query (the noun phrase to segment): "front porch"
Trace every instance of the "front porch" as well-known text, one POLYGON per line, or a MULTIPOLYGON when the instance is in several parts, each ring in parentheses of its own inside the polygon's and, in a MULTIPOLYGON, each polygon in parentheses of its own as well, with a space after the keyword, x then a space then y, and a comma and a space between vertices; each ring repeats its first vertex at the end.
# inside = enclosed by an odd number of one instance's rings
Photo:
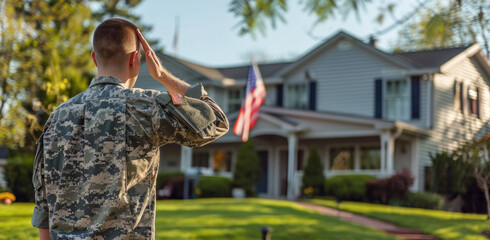
MULTIPOLYGON (((379 178, 389 176, 406 168, 410 170, 416 181, 411 190, 418 190, 418 180, 419 170, 417 145, 420 134, 413 126, 398 123, 372 119, 362 119, 315 113, 305 113, 301 111, 281 110, 286 112, 281 115, 277 114, 278 109, 265 109, 260 113, 259 120, 250 135, 260 157, 261 175, 261 180, 257 187, 260 197, 284 198, 293 199, 300 195, 303 171, 310 150, 313 146, 319 151, 324 167, 324 173, 327 178, 341 174, 366 174, 373 175, 379 178)), ((239 147, 241 143, 238 137, 230 132, 214 143, 203 147, 193 149, 176 145, 164 146, 161 151, 161 169, 167 171, 174 171, 178 170, 190 175, 198 173, 205 175, 214 175, 232 177, 239 147)))

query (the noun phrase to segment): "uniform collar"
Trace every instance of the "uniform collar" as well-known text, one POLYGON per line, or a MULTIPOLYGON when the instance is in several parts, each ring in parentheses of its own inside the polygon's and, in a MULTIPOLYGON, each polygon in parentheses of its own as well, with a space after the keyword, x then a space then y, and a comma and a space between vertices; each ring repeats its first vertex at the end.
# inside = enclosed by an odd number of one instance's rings
POLYGON ((100 76, 98 77, 94 77, 91 82, 89 86, 90 87, 101 84, 112 84, 119 85, 123 86, 123 84, 118 78, 111 76, 100 76))

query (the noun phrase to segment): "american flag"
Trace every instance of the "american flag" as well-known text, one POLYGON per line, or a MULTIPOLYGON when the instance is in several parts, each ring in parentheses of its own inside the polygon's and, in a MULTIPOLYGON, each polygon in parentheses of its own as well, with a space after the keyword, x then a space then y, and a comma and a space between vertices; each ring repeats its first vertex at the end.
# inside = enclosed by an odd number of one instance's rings
POLYGON ((266 93, 265 87, 258 67, 256 63, 252 59, 252 64, 249 68, 246 91, 245 99, 242 101, 242 105, 237 119, 234 127, 233 131, 236 135, 240 136, 242 141, 245 142, 249 139, 249 132, 253 127, 257 121, 259 113, 259 109, 265 99, 266 93))

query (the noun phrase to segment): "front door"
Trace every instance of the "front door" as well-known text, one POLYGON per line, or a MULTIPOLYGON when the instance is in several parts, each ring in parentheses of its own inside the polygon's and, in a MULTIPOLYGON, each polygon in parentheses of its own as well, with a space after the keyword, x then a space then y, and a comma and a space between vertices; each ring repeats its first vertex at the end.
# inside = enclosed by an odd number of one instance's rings
POLYGON ((258 151, 260 167, 260 180, 258 184, 257 185, 257 192, 260 194, 267 194, 268 190, 267 186, 268 184, 268 151, 258 151))
POLYGON ((280 151, 279 166, 279 182, 280 192, 280 196, 285 196, 287 195, 288 183, 288 151, 286 150, 282 150, 280 151))

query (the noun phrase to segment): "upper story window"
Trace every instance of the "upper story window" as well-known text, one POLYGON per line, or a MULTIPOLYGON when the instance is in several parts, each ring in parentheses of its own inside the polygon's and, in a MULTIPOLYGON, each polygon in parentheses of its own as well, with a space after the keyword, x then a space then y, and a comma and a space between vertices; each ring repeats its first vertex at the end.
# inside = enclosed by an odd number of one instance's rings
POLYGON ((453 88, 453 96, 454 108, 457 109, 462 113, 464 112, 463 97, 463 84, 464 83, 455 81, 453 88))
POLYGON ((398 79, 394 80, 386 80, 385 105, 385 115, 387 119, 408 120, 410 119, 410 92, 408 79, 398 79))
POLYGON ((463 82, 459 82, 455 81, 453 89, 453 95, 454 107, 459 110, 463 114, 471 114, 479 118, 480 116, 480 100, 479 91, 477 87, 468 85, 463 82))
POLYGON ((239 111, 241 107, 242 100, 241 89, 230 89, 227 91, 228 97, 228 112, 230 113, 232 112, 239 111))
POLYGON ((471 86, 468 90, 468 97, 469 109, 469 113, 470 113, 479 117, 479 98, 478 89, 476 88, 471 88, 471 86))
POLYGON ((295 84, 289 84, 287 87, 287 93, 286 98, 287 106, 288 108, 297 109, 308 109, 308 99, 307 88, 305 83, 299 83, 295 84))

